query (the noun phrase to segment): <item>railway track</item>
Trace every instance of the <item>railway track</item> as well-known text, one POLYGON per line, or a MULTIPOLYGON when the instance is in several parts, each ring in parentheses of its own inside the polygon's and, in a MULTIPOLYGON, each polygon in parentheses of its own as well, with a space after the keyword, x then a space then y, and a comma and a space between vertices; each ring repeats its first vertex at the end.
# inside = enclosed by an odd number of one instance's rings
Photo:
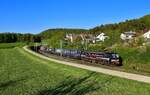
POLYGON ((57 63, 66 65, 75 67, 88 70, 96 72, 110 75, 119 77, 123 78, 137 81, 142 82, 149 83, 150 85, 150 77, 148 76, 141 75, 137 74, 135 74, 124 72, 113 70, 103 68, 91 66, 89 66, 82 64, 78 64, 73 62, 69 62, 62 60, 58 60, 53 58, 47 57, 43 55, 37 53, 27 48, 29 47, 26 46, 22 48, 24 49, 24 50, 30 53, 43 59, 44 59, 55 62, 57 63))

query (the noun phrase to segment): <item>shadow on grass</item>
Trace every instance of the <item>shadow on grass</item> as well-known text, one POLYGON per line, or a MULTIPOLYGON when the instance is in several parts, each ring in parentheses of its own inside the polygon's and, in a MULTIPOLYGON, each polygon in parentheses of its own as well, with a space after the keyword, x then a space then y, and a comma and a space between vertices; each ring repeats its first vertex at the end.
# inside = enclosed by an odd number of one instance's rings
POLYGON ((10 80, 6 82, 2 83, 0 83, 0 90, 3 90, 8 88, 8 87, 17 85, 18 82, 22 82, 28 79, 26 78, 19 78, 21 79, 14 80, 10 80))
POLYGON ((0 49, 8 49, 15 48, 15 46, 8 46, 4 47, 0 47, 0 49))
POLYGON ((90 80, 91 77, 95 75, 95 73, 92 73, 87 76, 77 79, 71 77, 67 77, 66 80, 64 80, 58 84, 58 85, 53 88, 47 89, 41 91, 36 95, 82 95, 95 91, 99 90, 103 90, 103 88, 106 88, 109 84, 111 81, 113 77, 110 78, 102 82, 99 82, 95 80, 90 80))

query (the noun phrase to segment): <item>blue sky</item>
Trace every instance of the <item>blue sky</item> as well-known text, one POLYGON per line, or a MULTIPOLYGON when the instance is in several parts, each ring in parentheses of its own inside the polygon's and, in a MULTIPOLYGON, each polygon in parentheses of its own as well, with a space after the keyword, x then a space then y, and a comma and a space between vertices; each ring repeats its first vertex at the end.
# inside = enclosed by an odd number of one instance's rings
POLYGON ((31 33, 38 33, 46 29, 51 28, 85 28, 87 29, 92 28, 98 25, 109 23, 113 23, 123 21, 127 19, 139 18, 140 17, 146 14, 150 14, 150 1, 148 0, 0 0, 0 32, 10 32, 31 33))

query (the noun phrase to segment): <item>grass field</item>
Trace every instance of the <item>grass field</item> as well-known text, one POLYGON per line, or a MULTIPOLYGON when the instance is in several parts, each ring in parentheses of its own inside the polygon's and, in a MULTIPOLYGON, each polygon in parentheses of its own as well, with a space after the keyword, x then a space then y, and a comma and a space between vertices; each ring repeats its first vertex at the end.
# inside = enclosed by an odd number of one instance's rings
POLYGON ((85 70, 80 69, 51 62, 41 59, 27 53, 22 49, 17 47, 18 48, 0 49, 0 76, 1 74, 0 81, 0 95, 86 95, 138 95, 150 95, 150 84, 147 84, 134 81, 130 80, 123 79, 106 75, 92 72, 85 70))
POLYGON ((17 42, 19 43, 0 43, 0 49, 12 48, 17 47, 21 47, 27 44, 25 43, 17 42))

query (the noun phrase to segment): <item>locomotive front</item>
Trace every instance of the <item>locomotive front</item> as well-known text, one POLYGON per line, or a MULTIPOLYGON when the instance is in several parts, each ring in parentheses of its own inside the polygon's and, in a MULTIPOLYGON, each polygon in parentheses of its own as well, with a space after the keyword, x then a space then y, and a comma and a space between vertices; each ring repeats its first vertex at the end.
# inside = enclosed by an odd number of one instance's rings
POLYGON ((113 64, 118 66, 121 66, 122 64, 122 58, 118 55, 120 54, 114 53, 109 53, 110 58, 111 60, 110 59, 112 65, 113 64))

